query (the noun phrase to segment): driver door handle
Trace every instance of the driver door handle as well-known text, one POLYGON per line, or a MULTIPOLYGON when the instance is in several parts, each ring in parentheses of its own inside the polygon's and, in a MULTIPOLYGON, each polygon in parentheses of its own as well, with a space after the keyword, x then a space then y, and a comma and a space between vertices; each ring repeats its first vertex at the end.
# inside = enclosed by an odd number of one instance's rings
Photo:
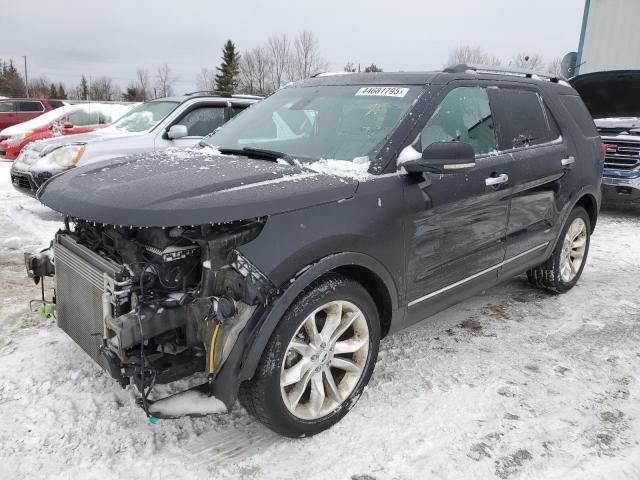
POLYGON ((495 186, 503 184, 508 182, 509 178, 507 174, 500 174, 500 175, 489 177, 485 179, 485 182, 486 186, 495 186))
POLYGON ((562 167, 566 169, 572 168, 573 164, 575 163, 575 159, 573 156, 569 156, 569 157, 562 159, 561 162, 562 167))

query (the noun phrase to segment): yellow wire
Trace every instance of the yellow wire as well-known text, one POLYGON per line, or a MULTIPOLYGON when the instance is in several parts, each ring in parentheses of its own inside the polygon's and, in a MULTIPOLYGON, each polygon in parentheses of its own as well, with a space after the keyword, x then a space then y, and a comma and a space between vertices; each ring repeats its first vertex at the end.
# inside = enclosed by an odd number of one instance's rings
POLYGON ((220 327, 220 323, 218 323, 215 327, 211 340, 209 356, 209 372, 211 375, 215 373, 214 362, 214 358, 215 344, 218 333, 220 327))

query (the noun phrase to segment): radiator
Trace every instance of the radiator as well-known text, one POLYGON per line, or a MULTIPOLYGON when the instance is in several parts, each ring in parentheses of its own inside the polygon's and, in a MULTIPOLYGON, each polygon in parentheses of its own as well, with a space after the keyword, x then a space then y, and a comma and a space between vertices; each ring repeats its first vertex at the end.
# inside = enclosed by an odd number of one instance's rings
POLYGON ((56 235, 54 245, 56 299, 56 314, 59 327, 64 331, 92 358, 102 366, 103 364, 99 349, 103 342, 105 317, 110 317, 116 314, 117 307, 130 291, 130 283, 127 272, 122 266, 102 257, 75 241, 73 237, 64 233, 56 235))

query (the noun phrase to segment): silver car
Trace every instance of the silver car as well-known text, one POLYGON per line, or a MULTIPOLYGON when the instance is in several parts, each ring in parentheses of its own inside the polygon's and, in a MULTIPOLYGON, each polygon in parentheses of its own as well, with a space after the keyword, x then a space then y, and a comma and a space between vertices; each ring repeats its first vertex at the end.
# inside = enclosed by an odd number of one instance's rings
POLYGON ((25 147, 12 165, 11 174, 12 184, 17 190, 33 196, 44 182, 53 176, 77 166, 132 154, 159 151, 173 147, 183 148, 196 146, 203 137, 215 130, 238 113, 259 100, 256 96, 212 94, 199 92, 179 97, 168 97, 144 103, 134 108, 108 127, 86 134, 66 136, 35 142, 25 147))

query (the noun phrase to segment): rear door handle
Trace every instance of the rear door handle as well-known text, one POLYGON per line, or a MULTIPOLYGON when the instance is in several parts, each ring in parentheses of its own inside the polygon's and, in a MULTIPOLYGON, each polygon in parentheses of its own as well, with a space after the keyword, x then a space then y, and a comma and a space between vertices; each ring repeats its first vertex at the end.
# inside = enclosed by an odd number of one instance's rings
POLYGON ((561 164, 563 168, 568 169, 572 168, 573 164, 575 163, 575 159, 572 155, 568 157, 561 160, 561 164))
POLYGON ((486 186, 495 186, 509 182, 509 178, 507 174, 500 174, 500 175, 489 177, 485 179, 485 182, 486 186))

